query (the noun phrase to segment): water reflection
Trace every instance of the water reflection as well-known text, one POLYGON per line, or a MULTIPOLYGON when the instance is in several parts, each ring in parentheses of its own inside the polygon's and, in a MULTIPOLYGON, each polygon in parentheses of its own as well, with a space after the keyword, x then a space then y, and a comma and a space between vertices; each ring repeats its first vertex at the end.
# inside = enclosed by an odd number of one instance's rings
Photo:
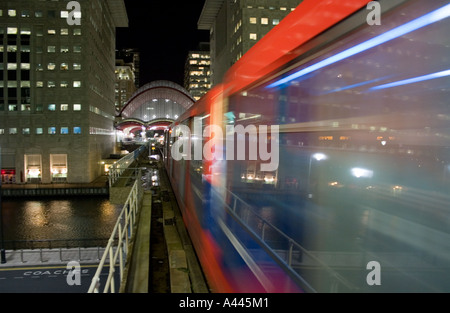
POLYGON ((114 205, 109 202, 107 198, 101 197, 86 197, 88 198, 52 199, 26 200, 20 199, 2 199, 2 206, 5 241, 38 240, 81 239, 86 239, 109 238, 122 208, 122 205, 114 205))

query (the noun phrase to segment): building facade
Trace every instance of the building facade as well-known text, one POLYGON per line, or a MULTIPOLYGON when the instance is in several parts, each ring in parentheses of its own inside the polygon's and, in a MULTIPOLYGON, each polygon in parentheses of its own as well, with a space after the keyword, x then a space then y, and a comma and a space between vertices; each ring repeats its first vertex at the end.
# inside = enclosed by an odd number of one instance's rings
POLYGON ((116 59, 118 60, 122 60, 127 64, 132 64, 133 73, 134 77, 134 83, 137 89, 141 88, 140 73, 140 51, 137 49, 128 48, 126 49, 121 49, 116 51, 116 59))
POLYGON ((118 114, 122 109, 137 89, 135 83, 135 74, 134 67, 133 63, 126 63, 121 59, 116 61, 116 68, 115 73, 116 73, 115 96, 115 104, 116 114, 118 114))
POLYGON ((0 2, 0 135, 2 182, 7 183, 48 183, 57 182, 80 183, 91 182, 101 174, 101 160, 114 152, 115 78, 115 39, 116 27, 128 27, 128 20, 123 0, 78 0, 79 7, 67 7, 68 1, 48 0, 15 0, 0 2))
POLYGON ((185 66, 184 87, 192 96, 196 100, 198 100, 210 90, 211 86, 210 58, 210 45, 206 43, 201 43, 198 50, 189 52, 187 57, 185 66))
POLYGON ((227 70, 236 62, 258 41, 300 4, 303 0, 206 0, 197 26, 201 30, 210 30, 211 58, 211 84, 215 85, 221 82, 227 70))

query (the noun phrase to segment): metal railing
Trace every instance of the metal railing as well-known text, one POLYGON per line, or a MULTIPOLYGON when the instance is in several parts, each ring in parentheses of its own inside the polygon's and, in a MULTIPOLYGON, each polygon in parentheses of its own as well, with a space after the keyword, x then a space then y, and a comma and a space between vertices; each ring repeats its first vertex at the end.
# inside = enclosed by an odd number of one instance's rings
POLYGON ((228 199, 230 204, 224 203, 228 213, 232 215, 255 236, 258 237, 261 243, 271 250, 272 256, 285 266, 285 270, 290 271, 293 277, 305 288, 311 292, 317 292, 317 290, 298 274, 294 267, 301 266, 301 260, 323 271, 328 277, 331 287, 329 291, 336 292, 343 287, 348 291, 355 291, 357 288, 343 276, 338 273, 312 253, 303 247, 292 238, 258 214, 251 205, 247 203, 235 194, 228 190, 225 198, 228 199))
POLYGON ((92 280, 88 293, 99 293, 101 283, 100 279, 100 275, 104 267, 106 267, 106 261, 109 256, 109 273, 105 283, 103 293, 115 293, 114 275, 116 263, 119 263, 120 279, 122 282, 123 278, 126 258, 128 251, 129 244, 134 235, 133 229, 135 225, 139 208, 140 196, 140 181, 136 180, 134 183, 130 193, 120 214, 117 221, 99 264, 98 268, 92 280))
POLYGON ((124 171, 130 167, 148 147, 148 144, 142 146, 138 149, 128 154, 110 166, 109 171, 109 187, 113 186, 114 183, 120 178, 124 171))

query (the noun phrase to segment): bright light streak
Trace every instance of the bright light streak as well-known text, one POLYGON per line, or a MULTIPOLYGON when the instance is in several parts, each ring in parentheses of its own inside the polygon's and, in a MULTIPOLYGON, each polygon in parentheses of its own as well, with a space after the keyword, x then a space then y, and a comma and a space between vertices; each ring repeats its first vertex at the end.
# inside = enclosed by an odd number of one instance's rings
POLYGON ((292 74, 269 85, 265 88, 273 88, 287 83, 293 80, 340 61, 380 45, 397 38, 446 18, 450 16, 450 4, 447 5, 402 25, 397 27, 378 36, 352 47, 326 59, 307 67, 292 74))
POLYGON ((448 70, 447 70, 430 74, 412 78, 407 79, 399 81, 381 85, 370 88, 369 90, 377 90, 395 87, 414 83, 430 80, 447 76, 450 76, 450 69, 448 70))

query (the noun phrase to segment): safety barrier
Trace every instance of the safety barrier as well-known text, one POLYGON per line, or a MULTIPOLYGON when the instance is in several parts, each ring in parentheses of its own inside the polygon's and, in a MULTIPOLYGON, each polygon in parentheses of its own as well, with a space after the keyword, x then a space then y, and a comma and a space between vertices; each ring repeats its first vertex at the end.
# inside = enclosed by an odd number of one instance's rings
POLYGON ((101 284, 100 277, 103 268, 107 266, 106 261, 109 256, 109 273, 104 286, 103 293, 116 293, 114 279, 115 268, 118 264, 120 272, 120 280, 123 280, 125 265, 129 245, 134 235, 133 229, 135 225, 138 212, 139 211, 141 195, 140 181, 136 179, 127 200, 119 216, 116 224, 114 228, 96 272, 92 280, 88 293, 99 293, 101 284))
POLYGON ((142 146, 138 149, 128 154, 112 165, 109 169, 109 187, 113 186, 114 183, 120 178, 124 171, 130 167, 133 162, 137 160, 141 154, 142 153, 148 148, 148 142, 147 144, 142 146))
MULTIPOLYGON (((324 271, 331 281, 331 292, 337 292, 341 287, 346 291, 353 291, 357 288, 350 282, 317 257, 317 256, 306 249, 271 223, 258 214, 253 207, 240 198, 235 194, 228 190, 225 198, 228 199, 230 204, 224 203, 228 213, 232 215, 236 220, 252 234, 269 253, 286 271, 290 272, 291 276, 305 289, 310 292, 317 292, 317 290, 298 274, 293 267, 302 266, 300 260, 316 268, 324 271)), ((217 198, 222 199, 219 194, 217 198)))

